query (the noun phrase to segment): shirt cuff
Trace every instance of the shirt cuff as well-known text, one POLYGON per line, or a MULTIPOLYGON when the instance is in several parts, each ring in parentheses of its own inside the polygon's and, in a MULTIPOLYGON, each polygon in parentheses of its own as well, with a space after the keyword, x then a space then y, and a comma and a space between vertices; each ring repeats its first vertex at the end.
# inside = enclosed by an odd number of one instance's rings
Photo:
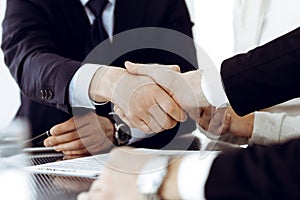
POLYGON ((251 144, 257 144, 268 145, 274 143, 279 143, 280 139, 280 134, 282 123, 284 116, 284 114, 279 114, 264 112, 255 112, 254 119, 254 125, 252 135, 248 142, 251 144))
POLYGON ((213 162, 217 156, 218 156, 219 152, 201 152, 200 154, 188 156, 183 159, 179 167, 178 176, 178 188, 181 199, 186 200, 201 200, 205 199, 205 185, 213 162))
POLYGON ((70 83, 69 90, 69 102, 72 107, 84 107, 86 108, 95 109, 95 107, 94 102, 90 99, 89 94, 89 89, 91 81, 93 77, 97 70, 101 68, 103 66, 92 64, 85 64, 77 70, 70 83))
POLYGON ((224 90, 222 80, 220 75, 217 71, 213 70, 203 69, 202 72, 202 76, 203 74, 201 81, 201 85, 203 93, 207 100, 211 105, 216 107, 218 108, 223 107, 223 106, 228 104, 228 99, 224 90))
POLYGON ((155 135, 155 133, 153 134, 147 134, 143 132, 136 128, 131 128, 131 134, 132 138, 129 141, 128 145, 129 145, 142 140, 146 138, 153 137, 151 136, 155 135))

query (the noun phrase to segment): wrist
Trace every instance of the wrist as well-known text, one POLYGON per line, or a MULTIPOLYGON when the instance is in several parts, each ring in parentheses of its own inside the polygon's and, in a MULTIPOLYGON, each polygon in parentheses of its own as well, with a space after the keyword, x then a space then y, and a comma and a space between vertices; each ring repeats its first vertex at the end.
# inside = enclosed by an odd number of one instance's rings
POLYGON ((111 101, 112 97, 112 92, 121 78, 126 72, 124 69, 115 67, 104 66, 98 70, 97 71, 93 77, 90 85, 89 92, 90 99, 96 102, 102 102, 111 101))
POLYGON ((247 117, 249 118, 248 123, 248 137, 251 137, 253 132, 254 126, 254 120, 255 114, 253 113, 249 114, 247 117))
POLYGON ((228 113, 231 117, 230 127, 229 128, 229 132, 237 136, 247 137, 251 137, 253 132, 254 122, 254 113, 249 114, 245 116, 241 117, 236 114, 232 108, 233 107, 229 107, 228 109, 228 113))
POLYGON ((184 77, 187 81, 192 89, 193 93, 193 95, 196 99, 197 105, 198 103, 197 108, 200 107, 206 107, 211 106, 209 102, 203 92, 201 84, 202 84, 202 76, 201 71, 197 70, 196 71, 192 71, 184 73, 183 75, 184 77))

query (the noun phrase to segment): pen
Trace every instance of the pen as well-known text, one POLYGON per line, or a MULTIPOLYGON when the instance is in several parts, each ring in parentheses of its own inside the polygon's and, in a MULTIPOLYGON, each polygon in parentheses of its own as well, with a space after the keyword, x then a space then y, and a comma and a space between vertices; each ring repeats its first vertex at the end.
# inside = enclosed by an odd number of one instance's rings
POLYGON ((51 130, 49 130, 45 132, 40 134, 35 137, 24 142, 24 146, 29 146, 27 145, 31 146, 32 143, 37 144, 43 141, 47 138, 51 136, 50 131, 51 130))

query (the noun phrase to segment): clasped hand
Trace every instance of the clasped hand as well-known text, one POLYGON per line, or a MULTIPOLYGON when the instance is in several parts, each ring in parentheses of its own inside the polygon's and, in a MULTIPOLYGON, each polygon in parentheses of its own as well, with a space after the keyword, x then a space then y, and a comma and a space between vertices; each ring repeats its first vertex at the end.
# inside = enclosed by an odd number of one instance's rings
POLYGON ((139 129, 146 133, 156 133, 172 128, 179 122, 185 121, 187 117, 186 113, 196 107, 207 106, 207 102, 200 88, 201 78, 199 71, 195 71, 190 73, 181 74, 178 66, 146 65, 134 64, 126 61, 127 72, 125 69, 105 66, 100 69, 93 78, 90 90, 90 98, 97 102, 111 101, 115 106, 115 111, 124 122, 131 126, 139 129))

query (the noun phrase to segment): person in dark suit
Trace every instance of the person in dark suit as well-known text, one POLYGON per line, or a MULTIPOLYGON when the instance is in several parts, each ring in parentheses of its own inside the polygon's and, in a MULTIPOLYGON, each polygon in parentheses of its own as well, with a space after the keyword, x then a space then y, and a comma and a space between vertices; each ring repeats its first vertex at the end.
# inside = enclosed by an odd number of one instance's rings
MULTIPOLYGON (((48 130, 55 125, 62 123, 73 117, 70 102, 69 86, 71 81, 89 52, 100 42, 109 37, 110 39, 117 34, 132 29, 144 27, 160 27, 178 31, 192 38, 192 24, 184 0, 164 0, 157 2, 146 0, 108 1, 114 3, 114 15, 113 34, 102 38, 95 43, 91 37, 91 23, 97 14, 91 14, 92 10, 87 5, 89 1, 69 0, 9 0, 7 4, 7 8, 3 26, 3 40, 2 47, 5 57, 5 61, 21 90, 21 106, 16 117, 25 117, 29 119, 32 129, 32 137, 48 130)), ((193 44, 189 44, 184 47, 190 53, 191 63, 180 57, 166 51, 149 49, 131 52, 123 55, 111 63, 105 63, 100 60, 97 64, 102 64, 122 67, 125 60, 131 60, 135 62, 146 63, 179 64, 183 72, 193 70, 196 63, 194 48, 193 44)), ((140 145, 156 148, 160 148, 171 141, 175 131, 166 131, 152 138, 150 142, 144 142, 140 145)), ((111 126, 107 129, 112 129, 112 124, 102 118, 97 118, 105 126, 111 126)), ((97 115, 103 115, 105 108, 97 107, 97 115)), ((192 131, 194 127, 193 123, 189 123, 185 132, 192 131)), ((178 124, 173 130, 178 129, 178 124)))
MULTIPOLYGON (((156 158, 131 154, 130 151, 117 150, 112 153, 111 160, 108 164, 111 168, 106 168, 101 175, 101 180, 96 182, 89 193, 80 195, 79 200, 105 197, 113 198, 123 196, 136 199, 142 199, 146 195, 158 195, 163 199, 300 199, 300 174, 299 170, 300 162, 300 139, 294 139, 284 144, 269 146, 253 146, 246 149, 232 151, 219 154, 209 154, 199 160, 199 154, 192 156, 173 159, 168 168, 164 159, 159 160, 156 158), (167 171, 164 180, 160 184, 158 179, 153 180, 148 176, 125 173, 122 169, 132 172, 142 171, 147 166, 157 166, 158 171, 167 171), (143 187, 143 181, 154 187, 150 191, 143 187), (135 162, 124 165, 121 158, 125 160, 135 160, 135 162), (106 186, 113 185, 113 189, 106 186), (128 183, 125 189, 124 182, 128 183)), ((228 59, 222 63, 221 74, 227 96, 235 112, 241 115, 245 115, 256 110, 269 107, 300 96, 300 91, 296 88, 300 83, 299 75, 300 71, 300 27, 293 31, 247 53, 238 55, 228 59)), ((132 73, 138 75, 148 75, 164 87, 167 82, 159 75, 151 73, 149 65, 126 63, 127 69, 132 73)), ((186 75, 160 67, 161 73, 170 77, 170 81, 177 80, 186 75)), ((176 95, 187 92, 179 89, 181 87, 173 87, 171 92, 176 95)), ((208 102, 203 95, 201 100, 205 106, 208 102)), ((157 171, 151 172, 153 176, 157 175, 157 171)), ((194 85, 200 91, 201 87, 194 85)), ((182 102, 183 106, 188 102, 182 102)))

